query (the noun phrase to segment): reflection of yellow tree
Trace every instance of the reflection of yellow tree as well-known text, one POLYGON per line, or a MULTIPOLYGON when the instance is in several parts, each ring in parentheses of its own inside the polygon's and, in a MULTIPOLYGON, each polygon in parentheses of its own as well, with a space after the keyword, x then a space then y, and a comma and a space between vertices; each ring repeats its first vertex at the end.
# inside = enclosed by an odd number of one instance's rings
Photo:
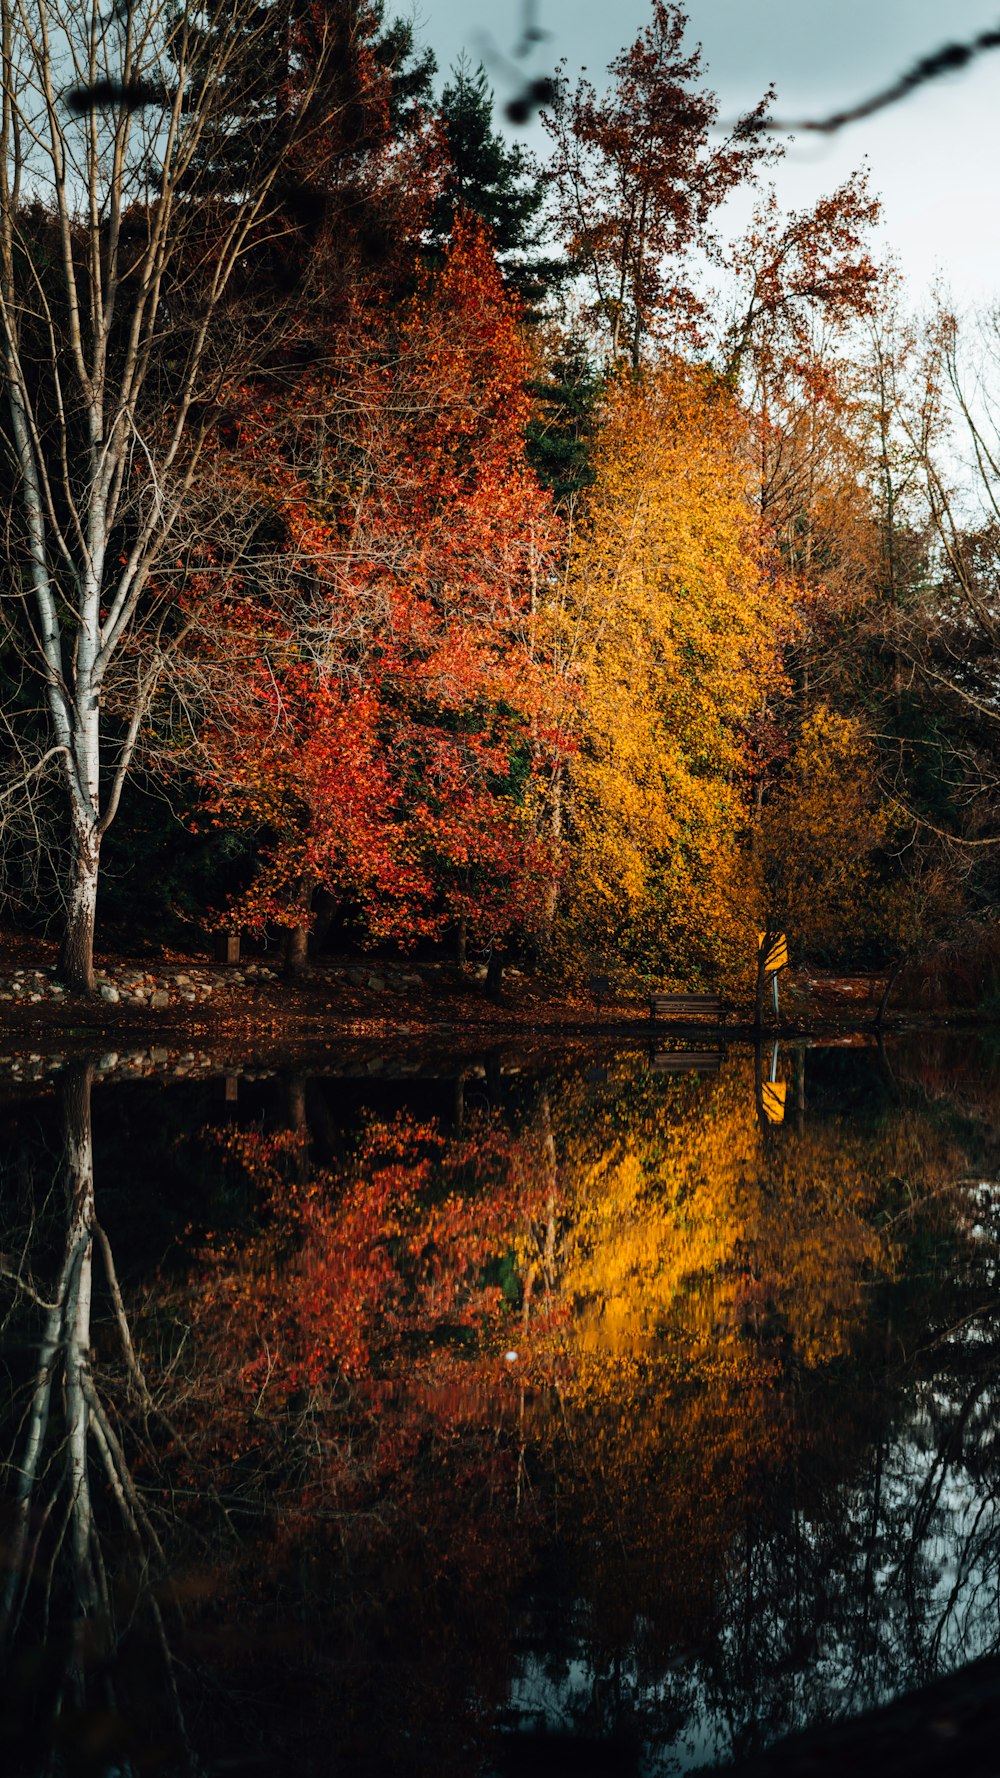
POLYGON ((604 1120, 593 1106, 584 1123, 567 1103, 558 1175, 561 1218, 559 1290, 573 1308, 570 1338, 575 1349, 619 1355, 662 1348, 665 1334, 688 1365, 696 1356, 711 1357, 745 1326, 780 1323, 804 1363, 822 1362, 843 1350, 850 1314, 856 1309, 867 1270, 892 1268, 892 1248, 873 1220, 885 1182, 900 1173, 891 1135, 858 1140, 838 1120, 784 1133, 777 1147, 760 1130, 755 1111, 752 1061, 731 1059, 712 1084, 677 1083, 674 1102, 647 1098, 625 1122, 612 1104, 604 1120))
POLYGON ((864 1126, 836 1116, 768 1136, 757 1123, 752 1059, 731 1057, 715 1080, 627 1090, 628 1112, 613 1085, 603 1106, 569 1089, 553 1099, 550 1114, 558 1153, 554 1291, 568 1313, 533 1341, 532 1364, 550 1387, 528 1418, 534 1453, 558 1496, 560 1538, 581 1549, 581 1583, 609 1637, 640 1661, 667 1659, 669 1641, 705 1633, 721 1577, 769 1504, 793 1454, 796 1465, 821 1443, 828 1454, 856 1442, 842 1415, 827 1428, 802 1403, 822 1376, 864 1348, 874 1284, 896 1276, 903 1254, 899 1203, 927 1194, 962 1170, 963 1152, 918 1108, 864 1126))

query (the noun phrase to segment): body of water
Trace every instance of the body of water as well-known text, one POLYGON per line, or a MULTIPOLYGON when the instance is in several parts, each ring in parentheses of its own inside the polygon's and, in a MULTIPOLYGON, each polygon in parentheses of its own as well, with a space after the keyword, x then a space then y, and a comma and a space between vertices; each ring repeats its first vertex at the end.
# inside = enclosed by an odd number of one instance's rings
POLYGON ((380 1773, 493 1778, 505 1772, 674 1774, 742 1761, 797 1730, 855 1715, 998 1650, 1000 1569, 1000 1057, 989 1040, 932 1035, 894 1043, 753 1051, 496 1051, 484 1056, 345 1052, 219 1069, 208 1056, 36 1058, 5 1066, 0 1213, 3 1461, 0 1756, 11 1774, 380 1773))

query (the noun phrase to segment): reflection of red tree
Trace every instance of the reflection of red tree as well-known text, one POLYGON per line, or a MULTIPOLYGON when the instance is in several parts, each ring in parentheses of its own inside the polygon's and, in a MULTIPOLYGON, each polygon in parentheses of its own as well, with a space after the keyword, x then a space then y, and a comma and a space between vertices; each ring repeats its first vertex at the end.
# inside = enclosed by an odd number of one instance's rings
POLYGON ((317 1402, 330 1403, 347 1391, 399 1382, 433 1361, 447 1372, 451 1347, 461 1343, 463 1371, 477 1355, 493 1366, 512 1310, 496 1278, 497 1265, 520 1247, 533 1210, 531 1147, 490 1124, 448 1146, 436 1127, 402 1118, 391 1124, 371 1126, 350 1163, 338 1171, 304 1168, 300 1133, 230 1132, 223 1140, 257 1195, 258 1232, 250 1239, 210 1237, 199 1257, 199 1278, 190 1302, 194 1329, 214 1376, 236 1383, 246 1398, 282 1404, 306 1390, 317 1402))
POLYGON ((473 1774, 482 1755, 474 1730, 506 1701, 511 1601, 529 1562, 532 1504, 521 1490, 524 1427, 517 1369, 504 1361, 521 1323, 501 1284, 501 1264, 516 1252, 538 1208, 538 1146, 487 1121, 449 1144, 434 1125, 401 1118, 369 1129, 350 1161, 333 1168, 310 1168, 297 1134, 229 1131, 220 1139, 255 1197, 253 1230, 244 1237, 206 1237, 177 1304, 193 1334, 194 1364, 174 1416, 186 1448, 174 1452, 178 1510, 204 1514, 206 1476, 245 1541, 230 1553, 198 1632, 201 1657, 240 1690, 241 1719, 216 1731, 243 1745, 259 1708, 265 1737, 279 1675, 283 1732, 306 1765, 328 1735, 351 1769, 473 1774), (302 1622, 308 1629, 308 1695, 296 1709, 302 1622))

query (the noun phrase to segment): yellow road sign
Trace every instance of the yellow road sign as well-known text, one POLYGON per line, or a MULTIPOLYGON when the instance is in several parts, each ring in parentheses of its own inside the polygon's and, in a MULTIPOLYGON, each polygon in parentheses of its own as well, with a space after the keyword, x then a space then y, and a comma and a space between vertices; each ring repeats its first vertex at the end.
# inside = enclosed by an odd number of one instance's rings
MULTIPOLYGON (((766 972, 774 973, 788 966, 788 951, 786 935, 781 933, 771 936, 770 945, 764 960, 764 968, 766 972)), ((758 933, 758 940, 759 949, 763 947, 768 936, 766 933, 758 933)))
POLYGON ((762 1099, 763 1111, 769 1123, 778 1124, 784 1121, 787 1083, 782 1081, 777 1082, 764 1082, 762 1088, 762 1099))

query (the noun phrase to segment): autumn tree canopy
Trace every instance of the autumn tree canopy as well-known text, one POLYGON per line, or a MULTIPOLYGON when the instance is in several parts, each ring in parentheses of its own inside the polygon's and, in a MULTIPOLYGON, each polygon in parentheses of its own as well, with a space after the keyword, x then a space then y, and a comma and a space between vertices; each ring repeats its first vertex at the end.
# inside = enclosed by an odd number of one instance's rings
POLYGON ((592 315, 613 360, 625 356, 636 368, 657 340, 671 344, 698 332, 704 309, 691 281, 691 258, 714 250, 713 221, 718 208, 739 184, 751 178, 765 155, 762 138, 751 125, 763 112, 765 102, 721 145, 710 142, 719 111, 714 95, 704 88, 701 50, 684 44, 687 17, 679 5, 653 0, 651 23, 610 64, 611 86, 602 95, 582 76, 573 89, 564 68, 545 124, 553 144, 552 176, 556 193, 556 219, 586 284, 592 315))
MULTIPOLYGON (((536 828, 532 736, 541 692, 528 649, 531 589, 548 572, 550 509, 525 462, 526 358, 516 315, 482 224, 459 218, 441 267, 424 269, 417 289, 396 311, 391 351, 371 334, 346 399, 339 365, 325 379, 307 371, 292 393, 276 397, 263 424, 255 404, 236 438, 238 460, 257 458, 256 481, 281 531, 280 589, 270 605, 273 629, 257 631, 263 655, 239 689, 239 708, 209 710, 197 740, 198 770, 218 819, 248 823, 260 836, 263 868, 237 912, 243 922, 307 926, 313 892, 320 889, 354 902, 372 935, 418 936, 462 918, 485 942, 531 926, 545 854, 536 828), (364 388, 360 413, 347 405, 364 388)), ((262 605, 246 609, 251 631, 262 605)))
POLYGON ((316 920, 362 942, 477 945, 566 963, 610 951, 661 980, 735 983, 749 964, 754 923, 795 902, 802 952, 889 960, 902 930, 972 943, 996 897, 990 655, 996 457, 986 381, 974 389, 946 312, 927 329, 908 319, 901 280, 872 247, 881 205, 860 171, 805 210, 785 215, 766 181, 781 152, 761 126, 768 97, 726 135, 682 7, 660 0, 602 81, 560 70, 543 117, 549 148, 537 161, 498 128, 486 73, 461 64, 434 94, 432 56, 379 2, 273 0, 182 19, 150 0, 133 32, 100 28, 99 85, 122 102, 89 103, 84 25, 48 0, 81 79, 52 105, 53 55, 10 0, 11 102, 4 127, 0 275, 9 455, 0 885, 9 917, 40 923, 62 907, 66 979, 89 990, 102 847, 112 848, 111 910, 127 912, 147 833, 180 875, 197 842, 215 882, 172 898, 203 930, 228 919, 287 938, 289 963, 302 963, 316 920), (841 745, 870 780, 863 797, 845 788, 833 826, 797 785, 821 783, 841 745), (836 883, 852 849, 873 871, 864 920, 836 883), (728 241, 727 199, 742 192, 751 223, 728 241))
POLYGON ((665 359, 641 376, 619 375, 607 393, 595 458, 595 479, 577 530, 563 600, 553 620, 558 644, 571 656, 580 705, 580 744, 568 768, 574 855, 567 914, 596 942, 658 957, 659 967, 713 977, 749 956, 748 935, 760 910, 746 894, 741 852, 748 841, 748 733, 780 675, 780 645, 791 621, 788 588, 773 562, 752 501, 749 436, 744 416, 724 385, 677 359, 665 359))

